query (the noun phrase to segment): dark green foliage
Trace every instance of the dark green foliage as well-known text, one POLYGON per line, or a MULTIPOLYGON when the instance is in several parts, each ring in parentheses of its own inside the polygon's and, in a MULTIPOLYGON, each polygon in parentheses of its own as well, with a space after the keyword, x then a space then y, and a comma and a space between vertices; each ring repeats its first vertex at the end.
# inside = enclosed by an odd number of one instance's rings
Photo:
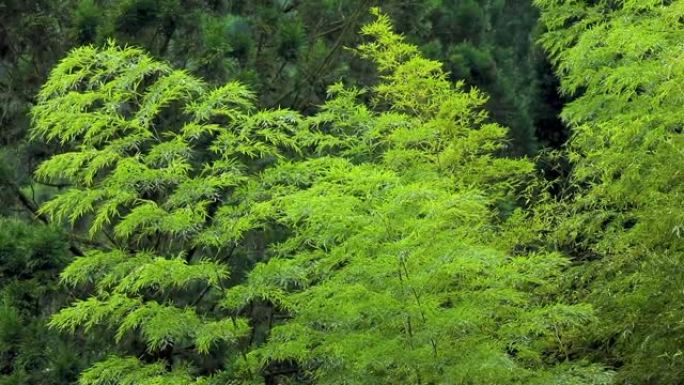
POLYGON ((538 143, 535 134, 535 128, 544 133, 553 127, 536 126, 545 115, 536 106, 544 102, 539 94, 546 90, 538 79, 549 72, 539 71, 545 58, 533 44, 537 12, 530 2, 490 0, 443 0, 437 1, 414 2, 410 4, 389 2, 386 6, 394 18, 400 21, 400 31, 407 33, 411 40, 417 42, 428 55, 443 62, 453 80, 465 80, 468 85, 474 85, 487 92, 490 97, 487 107, 494 120, 510 127, 511 146, 505 152, 518 155, 535 153, 540 145, 547 145, 547 142, 538 143))
POLYGON ((65 21, 65 3, 61 1, 37 1, 5 0, 0 3, 0 126, 2 130, 0 137, 0 145, 4 146, 13 144, 23 136, 28 125, 27 113, 29 105, 34 99, 35 92, 44 81, 51 67, 64 53, 64 46, 69 43, 64 40, 60 27, 65 21))
POLYGON ((89 354, 86 349, 78 348, 74 340, 65 338, 47 328, 46 323, 49 316, 67 302, 65 291, 58 284, 58 275, 70 259, 63 233, 54 228, 40 225, 29 225, 18 220, 0 219, 0 384, 54 385, 62 384, 66 381, 75 381, 86 364, 89 354))

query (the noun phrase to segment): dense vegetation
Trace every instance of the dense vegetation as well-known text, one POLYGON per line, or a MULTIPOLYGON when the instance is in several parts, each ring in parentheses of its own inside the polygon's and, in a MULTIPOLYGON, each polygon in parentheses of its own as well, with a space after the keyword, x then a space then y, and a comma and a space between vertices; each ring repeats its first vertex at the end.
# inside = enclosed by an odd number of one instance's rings
POLYGON ((175 0, 76 0, 0 1, 0 198, 0 384, 130 385, 135 384, 679 384, 684 376, 681 287, 684 282, 683 136, 684 0, 386 1, 379 10, 368 0, 234 2, 175 0))

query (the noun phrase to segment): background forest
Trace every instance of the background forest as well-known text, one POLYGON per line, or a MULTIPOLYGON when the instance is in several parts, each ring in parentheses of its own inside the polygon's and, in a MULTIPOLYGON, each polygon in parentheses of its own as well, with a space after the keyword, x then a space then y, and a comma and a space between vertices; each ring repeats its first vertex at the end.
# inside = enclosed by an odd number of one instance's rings
POLYGON ((227 0, 0 0, 0 311, 0 384, 53 385, 266 384, 681 384, 684 378, 684 173, 684 0, 320 0, 231 1, 227 0))

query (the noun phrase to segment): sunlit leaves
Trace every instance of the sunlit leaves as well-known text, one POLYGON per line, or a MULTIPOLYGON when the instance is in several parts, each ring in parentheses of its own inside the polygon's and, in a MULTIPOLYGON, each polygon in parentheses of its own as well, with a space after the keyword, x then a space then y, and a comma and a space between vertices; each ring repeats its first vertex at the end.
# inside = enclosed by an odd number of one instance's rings
MULTIPOLYGON (((84 229, 96 247, 77 259, 62 273, 62 282, 70 287, 92 289, 93 295, 64 309, 52 319, 52 327, 73 332, 80 328, 88 331, 97 326, 114 332, 118 340, 138 335, 149 352, 185 345, 204 355, 246 336, 251 329, 244 318, 215 319, 195 310, 196 304, 217 297, 230 277, 228 265, 208 249, 219 250, 237 242, 258 224, 245 215, 248 207, 237 196, 261 169, 291 153, 299 152, 298 138, 300 119, 297 113, 288 110, 256 111, 252 103, 255 96, 241 84, 233 83, 212 90, 187 72, 174 70, 135 48, 119 48, 112 42, 102 49, 88 47, 75 50, 57 66, 42 91, 33 112, 33 138, 58 142, 68 150, 43 162, 35 175, 48 183, 66 183, 71 187, 43 205, 40 212, 57 222, 68 222, 75 229, 84 229), (228 224, 234 219, 240 223, 236 227, 228 224)), ((82 376, 82 384, 134 384, 189 383, 191 377, 186 370, 160 373, 130 360, 113 358, 97 365, 82 376)))
MULTIPOLYGON (((336 139, 315 140, 318 152, 323 142, 332 156, 278 165, 264 173, 263 179, 273 196, 272 217, 291 231, 290 237, 272 248, 281 256, 256 266, 245 282, 226 291, 225 307, 242 309, 260 298, 292 313, 293 319, 273 328, 269 343, 256 351, 264 363, 295 360, 321 384, 425 382, 445 383, 457 378, 474 383, 527 383, 559 380, 560 375, 541 361, 542 352, 563 350, 569 335, 557 340, 557 330, 572 331, 594 319, 591 307, 546 302, 559 289, 548 281, 560 275, 567 262, 560 254, 509 257, 498 246, 499 224, 492 205, 504 202, 533 169, 527 160, 498 159, 492 155, 503 146, 504 128, 486 123, 486 114, 477 109, 486 99, 477 91, 467 92, 448 83, 439 64, 422 58, 391 30, 383 16, 364 30, 377 39, 361 50, 379 63, 384 81, 370 93, 378 102, 377 111, 368 109, 357 101, 359 93, 336 86, 330 89, 334 96, 310 122, 312 128, 336 139), (521 357, 509 353, 518 344, 521 357), (300 277, 295 280, 286 272, 295 271, 300 277)), ((567 377, 596 376, 591 368, 571 368, 578 372, 567 377)))
POLYGON ((69 181, 73 187, 44 205, 40 212, 85 228, 97 248, 76 259, 61 275, 65 285, 93 290, 93 295, 61 311, 51 320, 54 327, 69 331, 102 327, 120 342, 128 338, 142 342, 146 355, 166 360, 164 369, 129 358, 110 358, 83 374, 82 384, 189 384, 202 375, 193 367, 205 357, 226 361, 230 381, 254 381, 272 365, 287 364, 316 384, 452 383, 454 379, 475 384, 525 383, 599 377, 595 369, 569 363, 564 371, 543 355, 563 355, 579 327, 594 320, 590 306, 562 303, 553 282, 568 263, 560 254, 509 255, 514 246, 501 207, 513 207, 519 190, 534 168, 529 160, 498 158, 497 153, 505 148, 506 129, 488 121, 483 93, 450 82, 440 63, 421 56, 417 48, 392 31, 388 18, 375 10, 376 20, 361 31, 371 39, 357 50, 379 68, 380 82, 365 91, 334 84, 320 112, 304 118, 289 109, 256 110, 251 91, 235 81, 213 90, 189 74, 156 62, 137 49, 109 47, 74 51, 48 83, 34 113, 36 138, 59 141, 71 151, 48 160, 39 170, 40 179, 69 181))
POLYGON ((222 319, 224 320, 205 323, 196 331, 196 343, 198 352, 203 353, 208 353, 212 347, 221 342, 236 342, 239 338, 247 335, 250 331, 250 327, 244 319, 222 319))

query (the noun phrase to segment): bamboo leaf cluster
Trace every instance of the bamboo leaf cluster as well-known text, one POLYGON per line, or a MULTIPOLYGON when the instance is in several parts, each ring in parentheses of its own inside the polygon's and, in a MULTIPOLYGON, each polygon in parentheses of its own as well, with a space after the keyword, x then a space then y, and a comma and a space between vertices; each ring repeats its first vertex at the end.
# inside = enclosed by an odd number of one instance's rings
POLYGON ((77 48, 54 68, 33 111, 33 139, 58 143, 64 150, 41 164, 35 174, 44 181, 70 186, 40 208, 40 213, 56 221, 65 222, 90 242, 89 250, 63 270, 62 282, 81 291, 82 297, 53 317, 50 326, 69 332, 99 330, 120 348, 82 374, 80 384, 161 384, 264 383, 369 384, 549 384, 610 384, 612 372, 572 354, 585 327, 597 321, 591 304, 564 299, 557 281, 571 262, 564 254, 542 248, 520 250, 513 240, 532 237, 532 230, 511 230, 525 220, 538 220, 514 207, 526 184, 535 178, 531 160, 499 157, 506 145, 507 129, 490 121, 483 107, 488 98, 479 90, 451 83, 440 62, 428 59, 392 29, 388 18, 374 9, 375 20, 361 30, 369 41, 355 50, 378 69, 378 83, 363 89, 334 84, 318 113, 307 115, 284 109, 258 110, 251 92, 236 81, 213 89, 191 74, 150 58, 140 49, 115 45, 77 48))

